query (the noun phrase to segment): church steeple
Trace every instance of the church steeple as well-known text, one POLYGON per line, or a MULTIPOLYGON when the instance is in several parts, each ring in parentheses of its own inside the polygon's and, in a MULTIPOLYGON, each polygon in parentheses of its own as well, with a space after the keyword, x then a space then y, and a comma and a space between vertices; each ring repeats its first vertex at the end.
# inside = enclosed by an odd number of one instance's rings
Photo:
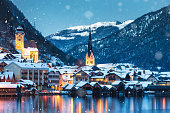
POLYGON ((88 54, 89 58, 92 51, 92 46, 91 33, 91 28, 89 26, 89 35, 88 48, 88 54))
POLYGON ((95 60, 92 48, 92 44, 91 33, 91 28, 89 28, 89 35, 88 48, 86 55, 86 65, 90 66, 94 66, 95 64, 95 60))

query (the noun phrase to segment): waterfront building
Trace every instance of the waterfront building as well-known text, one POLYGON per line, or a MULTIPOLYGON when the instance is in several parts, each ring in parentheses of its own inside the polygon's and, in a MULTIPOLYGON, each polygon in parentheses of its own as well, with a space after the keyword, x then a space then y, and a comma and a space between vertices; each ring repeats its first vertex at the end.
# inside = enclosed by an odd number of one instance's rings
POLYGON ((60 82, 59 82, 61 87, 60 88, 66 84, 73 84, 73 75, 78 72, 78 70, 76 66, 71 67, 73 66, 69 67, 71 66, 65 66, 63 67, 58 67, 57 71, 59 71, 61 75, 60 76, 60 82))
POLYGON ((9 64, 10 65, 5 66, 5 71, 13 72, 15 75, 16 79, 32 80, 35 84, 36 83, 38 91, 39 90, 46 89, 48 85, 48 74, 49 68, 46 63, 27 63, 29 62, 25 63, 17 62, 13 62, 9 64))
POLYGON ((74 85, 76 83, 82 82, 80 81, 89 82, 90 80, 90 75, 88 74, 84 71, 81 70, 79 71, 73 75, 73 81, 74 85))
POLYGON ((18 92, 17 93, 17 88, 21 87, 21 85, 19 84, 11 84, 11 82, 0 82, 0 96, 16 96, 18 92))
POLYGON ((59 71, 51 70, 48 74, 48 85, 51 86, 52 89, 54 89, 58 90, 59 88, 61 75, 59 71))

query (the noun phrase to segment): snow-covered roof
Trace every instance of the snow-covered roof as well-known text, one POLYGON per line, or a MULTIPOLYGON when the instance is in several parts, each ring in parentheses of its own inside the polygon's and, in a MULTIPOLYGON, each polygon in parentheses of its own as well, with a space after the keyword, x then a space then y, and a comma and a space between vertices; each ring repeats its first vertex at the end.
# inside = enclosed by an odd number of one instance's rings
POLYGON ((90 78, 105 78, 105 76, 93 76, 90 78))
POLYGON ((68 90, 72 89, 75 85, 76 84, 70 84, 64 89, 68 90))
POLYGON ((123 81, 115 81, 111 84, 113 85, 117 85, 123 81))
POLYGON ((146 88, 147 86, 152 84, 152 82, 150 81, 145 81, 137 83, 141 85, 142 85, 143 88, 146 88))
POLYGON ((161 72, 160 75, 167 75, 165 76, 170 77, 170 72, 161 72))
POLYGON ((114 74, 115 74, 121 78, 125 78, 127 74, 127 73, 122 71, 118 72, 119 71, 114 71, 109 73, 114 74))
POLYGON ((132 85, 134 85, 138 83, 138 81, 126 81, 127 83, 126 84, 127 86, 132 85))
POLYGON ((98 82, 91 82, 90 85, 93 86, 96 84, 98 84, 98 82))
POLYGON ((100 67, 108 68, 109 69, 114 67, 114 64, 112 63, 109 63, 105 64, 97 64, 97 67, 102 68, 100 67))
POLYGON ((0 58, 1 60, 5 59, 14 60, 12 59, 17 59, 19 57, 20 58, 17 53, 17 55, 11 53, 0 53, 0 58))
POLYGON ((81 68, 83 71, 88 70, 92 70, 92 67, 94 66, 82 66, 81 68))
POLYGON ((13 62, 16 62, 13 60, 7 60, 3 61, 0 61, 0 63, 5 62, 7 65, 13 62))
POLYGON ((140 75, 138 76, 144 79, 148 79, 149 76, 150 78, 150 75, 140 75))
MULTIPOLYGON (((48 63, 33 63, 25 62, 27 63, 23 62, 24 63, 18 62, 13 62, 9 64, 9 65, 13 63, 20 67, 20 68, 29 69, 33 69, 31 68, 38 69, 43 69, 48 70, 49 68, 47 64, 48 63)), ((8 66, 7 64, 6 68, 8 66)))
POLYGON ((112 85, 101 85, 102 89, 103 87, 107 87, 109 89, 113 87, 112 85))
POLYGON ((24 85, 34 85, 34 82, 30 80, 26 80, 20 79, 19 81, 21 82, 18 82, 24 85))
POLYGON ((125 86, 125 89, 129 88, 128 87, 132 89, 133 89, 133 86, 125 86))
POLYGON ((66 81, 71 80, 72 82, 73 78, 71 76, 63 75, 62 76, 63 81, 66 81))
POLYGON ((77 69, 58 69, 58 71, 62 74, 67 73, 71 73, 69 74, 73 73, 71 74, 77 73, 77 69))
POLYGON ((69 84, 65 84, 61 87, 63 88, 67 88, 65 87, 69 85, 69 84))
POLYGON ((19 27, 18 25, 17 30, 23 30, 23 29, 20 25, 19 27))
POLYGON ((12 84, 9 82, 0 82, 0 88, 17 88, 17 86, 21 86, 22 85, 16 84, 12 84))
POLYGON ((80 81, 78 84, 77 83, 75 87, 81 87, 88 83, 89 82, 80 81))

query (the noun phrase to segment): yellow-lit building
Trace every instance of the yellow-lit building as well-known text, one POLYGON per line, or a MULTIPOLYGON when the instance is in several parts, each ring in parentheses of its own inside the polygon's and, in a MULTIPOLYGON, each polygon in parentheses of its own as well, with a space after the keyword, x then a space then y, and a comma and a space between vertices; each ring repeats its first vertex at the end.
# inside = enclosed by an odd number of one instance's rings
POLYGON ((34 40, 28 41, 24 41, 24 38, 25 34, 22 27, 20 26, 18 27, 17 28, 15 35, 15 46, 17 50, 21 53, 23 58, 26 59, 33 59, 34 62, 37 63, 39 58, 39 53, 36 43, 35 44, 34 40))
POLYGON ((88 50, 86 54, 86 65, 89 66, 94 66, 95 64, 95 59, 92 49, 92 44, 91 35, 91 31, 90 29, 89 37, 88 46, 88 50))
POLYGON ((21 53, 24 47, 24 38, 25 34, 22 27, 20 26, 16 28, 18 29, 17 30, 15 34, 15 45, 17 50, 21 50, 21 53))

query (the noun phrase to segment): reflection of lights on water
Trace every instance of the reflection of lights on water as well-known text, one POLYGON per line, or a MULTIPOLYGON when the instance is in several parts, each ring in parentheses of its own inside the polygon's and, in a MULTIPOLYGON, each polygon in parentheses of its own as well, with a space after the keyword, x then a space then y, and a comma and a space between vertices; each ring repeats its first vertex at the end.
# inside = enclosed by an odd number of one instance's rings
POLYGON ((164 96, 162 102, 163 109, 165 109, 166 108, 165 103, 166 105, 165 98, 164 96))
POLYGON ((130 109, 132 112, 134 108, 133 105, 133 99, 131 99, 130 102, 130 109))
POLYGON ((99 99, 97 102, 97 113, 103 113, 103 103, 102 99, 99 99))
POLYGON ((154 105, 156 111, 156 98, 154 98, 154 105))
POLYGON ((107 113, 108 106, 107 101, 107 99, 105 99, 105 112, 107 113))
POLYGON ((81 102, 79 102, 77 108, 76 109, 76 113, 81 113, 81 102))
POLYGON ((73 113, 73 96, 71 99, 71 106, 70 104, 71 109, 71 113, 73 113))

